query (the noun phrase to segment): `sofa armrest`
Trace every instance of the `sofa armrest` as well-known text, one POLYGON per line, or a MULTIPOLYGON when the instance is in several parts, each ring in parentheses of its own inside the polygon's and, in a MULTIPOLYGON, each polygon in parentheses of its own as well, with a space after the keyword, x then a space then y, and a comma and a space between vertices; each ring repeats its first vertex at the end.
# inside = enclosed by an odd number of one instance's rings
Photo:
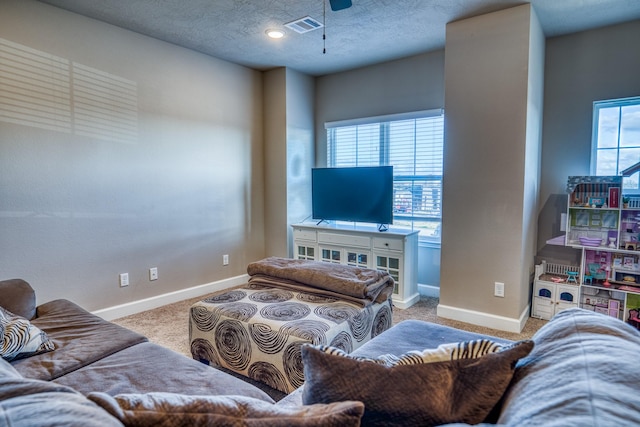
POLYGON ((35 292, 31 286, 25 281, 21 279, 0 280, 0 306, 4 308, 12 313, 25 318, 31 321, 36 315, 36 301, 35 292))
POLYGON ((71 301, 60 299, 41 304, 37 309, 37 317, 31 322, 46 333, 56 346, 54 351, 37 355, 27 358, 13 361, 12 365, 24 376, 44 380, 52 380, 96 361, 121 350, 142 342, 148 341, 146 337, 133 331, 105 320, 85 310, 71 301))
POLYGON ((578 308, 572 308, 559 313, 533 336, 535 347, 529 355, 518 362, 512 383, 505 395, 499 422, 509 425, 520 426, 533 424, 543 426, 576 426, 580 425, 617 426, 640 425, 640 396, 638 392, 640 373, 637 360, 640 353, 640 333, 632 327, 613 317, 578 308))

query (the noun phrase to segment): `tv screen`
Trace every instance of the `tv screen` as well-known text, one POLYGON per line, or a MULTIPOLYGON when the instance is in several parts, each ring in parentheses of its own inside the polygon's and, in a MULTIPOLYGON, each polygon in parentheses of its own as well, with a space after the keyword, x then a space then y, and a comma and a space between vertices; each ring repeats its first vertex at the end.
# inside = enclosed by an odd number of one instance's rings
POLYGON ((380 224, 392 224, 393 218, 393 166, 388 166, 374 167, 317 168, 312 169, 312 215, 315 220, 336 220, 375 223, 380 224))

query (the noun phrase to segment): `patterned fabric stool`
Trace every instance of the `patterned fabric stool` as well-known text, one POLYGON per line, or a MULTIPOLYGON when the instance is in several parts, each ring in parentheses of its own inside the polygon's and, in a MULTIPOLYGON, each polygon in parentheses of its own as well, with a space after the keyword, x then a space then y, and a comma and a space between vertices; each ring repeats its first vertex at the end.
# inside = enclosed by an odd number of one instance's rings
POLYGON ((392 324, 392 310, 391 299, 363 306, 335 298, 302 291, 297 291, 256 284, 247 284, 240 287, 220 292, 192 305, 190 312, 189 337, 192 357, 204 363, 224 368, 265 384, 284 393, 289 393, 299 387, 304 381, 300 347, 306 343, 331 345, 347 352, 357 349, 373 337, 390 328, 392 324))

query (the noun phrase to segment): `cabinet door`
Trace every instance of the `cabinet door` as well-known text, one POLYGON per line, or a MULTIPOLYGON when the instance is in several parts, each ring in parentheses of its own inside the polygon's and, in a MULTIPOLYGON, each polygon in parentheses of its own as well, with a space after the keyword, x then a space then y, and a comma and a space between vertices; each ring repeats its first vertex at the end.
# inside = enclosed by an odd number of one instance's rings
POLYGON ((342 249, 337 247, 330 247, 322 246, 319 247, 320 255, 320 261, 334 263, 339 264, 343 264, 345 263, 343 258, 342 249))
POLYGON ((370 266, 369 259, 370 261, 370 253, 367 251, 363 251, 356 249, 347 248, 345 251, 345 259, 347 265, 359 267, 364 268, 369 268, 370 266))
POLYGON ((538 298, 545 299, 552 301, 555 301, 556 297, 556 288, 555 284, 548 282, 536 280, 534 283, 533 296, 538 298))
POLYGON ((564 301, 557 301, 555 305, 555 309, 554 314, 556 314, 561 311, 566 309, 575 308, 578 306, 577 301, 576 303, 572 303, 564 301))
POLYGON ((555 299, 556 302, 561 303, 572 306, 577 306, 579 299, 579 287, 571 285, 556 285, 555 299))
POLYGON ((395 254, 383 253, 375 253, 375 259, 376 261, 375 268, 379 270, 387 271, 394 280, 395 281, 393 294, 398 295, 402 297, 403 290, 402 281, 402 257, 395 254))
POLYGON ((316 260, 316 254, 317 250, 315 245, 311 245, 303 243, 296 243, 295 248, 296 254, 296 259, 309 260, 316 260))
POLYGON ((296 259, 307 260, 317 260, 317 240, 315 231, 297 228, 293 229, 294 252, 294 256, 296 259))
POLYGON ((537 318, 545 320, 550 320, 555 313, 555 302, 549 298, 543 297, 534 296, 532 302, 532 311, 531 316, 537 318))

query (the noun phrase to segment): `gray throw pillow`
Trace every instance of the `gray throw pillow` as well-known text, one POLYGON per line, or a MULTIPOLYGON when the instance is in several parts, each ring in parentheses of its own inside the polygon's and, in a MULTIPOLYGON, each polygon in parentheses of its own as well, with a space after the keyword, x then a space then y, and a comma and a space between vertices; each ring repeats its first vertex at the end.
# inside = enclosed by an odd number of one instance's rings
POLYGON ((8 361, 54 350, 54 344, 43 331, 32 324, 26 319, 16 315, 1 307, 0 308, 0 354, 2 358, 8 361))
POLYGON ((437 349, 411 352, 399 357, 387 355, 374 359, 351 356, 338 349, 321 346, 303 345, 302 351, 305 379, 303 390, 303 404, 329 403, 350 400, 362 401, 366 407, 361 423, 368 426, 404 426, 411 425, 430 426, 457 422, 476 424, 484 421, 492 409, 500 400, 512 378, 516 362, 532 350, 533 342, 528 340, 505 345, 486 340, 477 340, 462 343, 444 344, 437 349))
POLYGON ((121 394, 113 397, 105 393, 89 393, 88 397, 127 426, 146 427, 206 426, 227 427, 243 426, 262 427, 294 427, 298 426, 327 427, 358 427, 364 410, 363 403, 351 401, 325 405, 321 404, 291 408, 278 406, 271 403, 243 396, 192 396, 170 393, 157 392, 144 394, 121 394))

